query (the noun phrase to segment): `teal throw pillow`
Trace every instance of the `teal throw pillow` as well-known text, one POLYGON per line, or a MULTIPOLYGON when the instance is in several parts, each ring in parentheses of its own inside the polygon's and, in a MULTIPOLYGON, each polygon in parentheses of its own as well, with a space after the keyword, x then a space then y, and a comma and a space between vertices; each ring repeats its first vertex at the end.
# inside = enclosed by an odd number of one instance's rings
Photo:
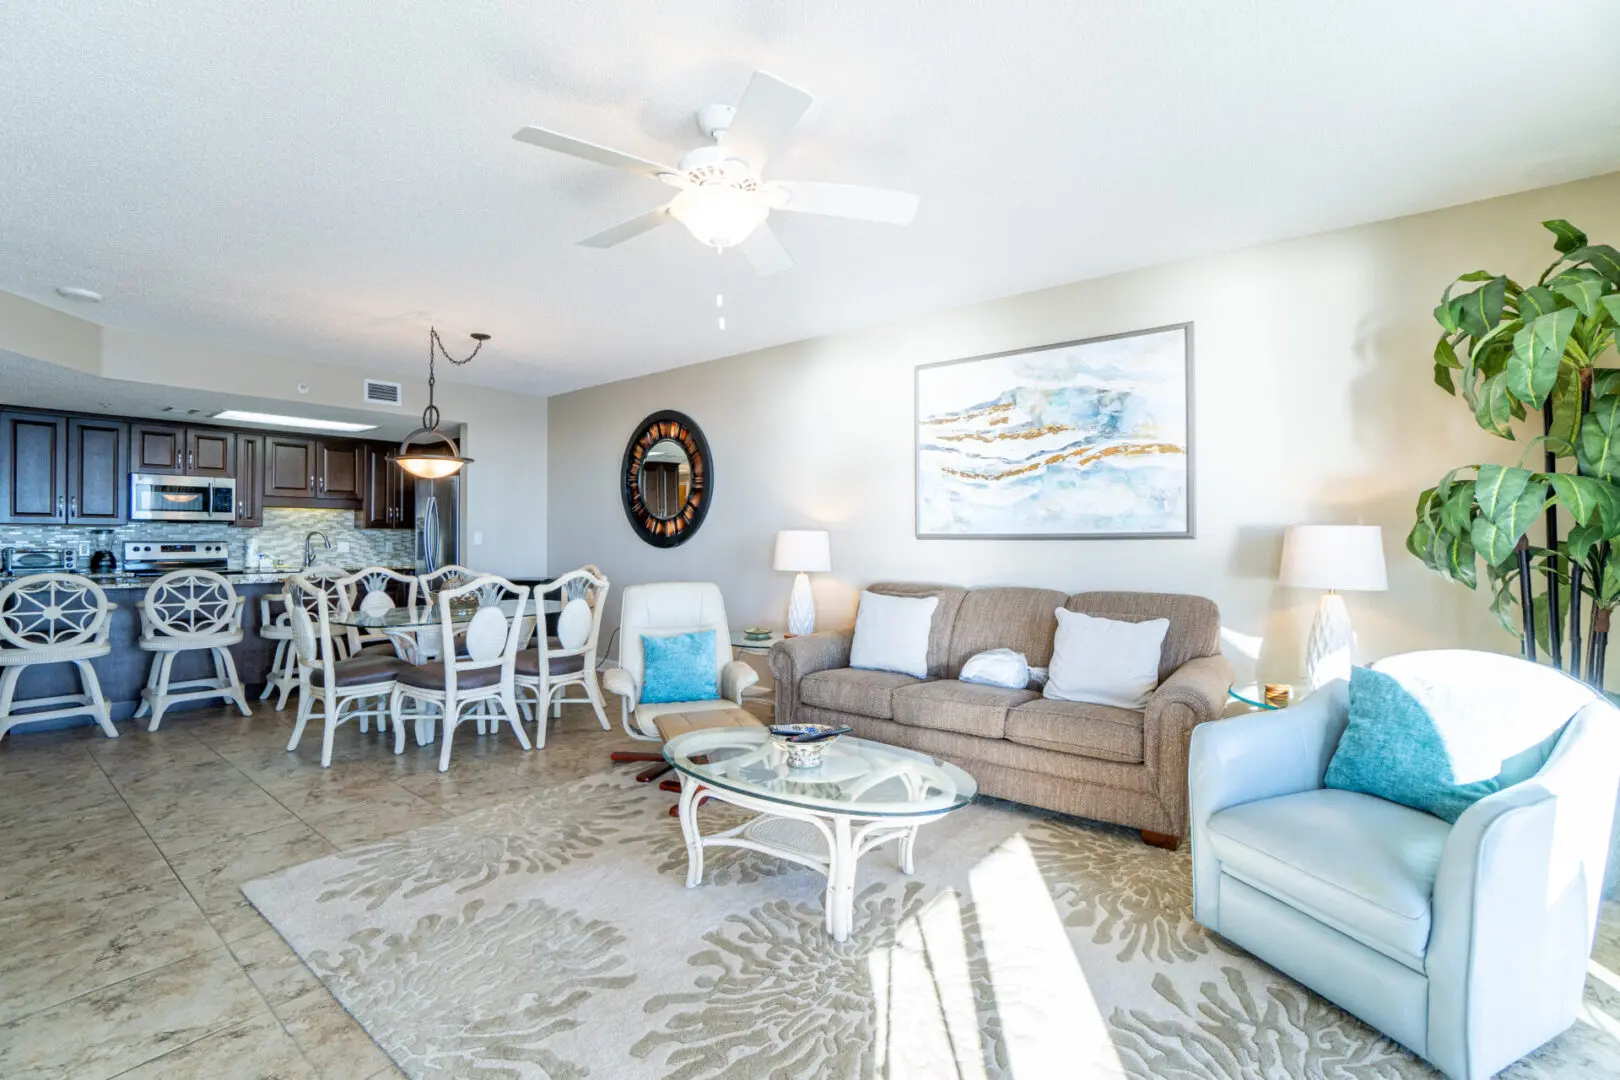
POLYGON ((1365 793, 1429 813, 1453 824, 1470 805, 1504 787, 1502 775, 1458 777, 1457 759, 1467 756, 1456 746, 1448 747, 1447 734, 1456 742, 1458 732, 1445 732, 1426 706, 1393 676, 1371 669, 1356 666, 1351 672, 1348 723, 1323 779, 1326 787, 1365 793))
POLYGON ((711 629, 666 636, 641 635, 644 664, 643 689, 639 700, 643 703, 662 703, 707 700, 718 698, 716 655, 716 632, 711 629))

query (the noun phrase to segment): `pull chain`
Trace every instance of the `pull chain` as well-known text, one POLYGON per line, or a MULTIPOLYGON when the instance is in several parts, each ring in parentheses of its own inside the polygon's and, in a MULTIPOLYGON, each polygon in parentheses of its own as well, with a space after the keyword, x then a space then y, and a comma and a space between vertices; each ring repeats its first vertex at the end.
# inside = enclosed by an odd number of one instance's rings
MULTIPOLYGON (((717 263, 715 305, 717 310, 717 319, 718 329, 723 332, 726 328, 726 319, 724 309, 724 263, 717 263)), ((724 249, 717 245, 715 249, 718 257, 723 258, 724 249)))

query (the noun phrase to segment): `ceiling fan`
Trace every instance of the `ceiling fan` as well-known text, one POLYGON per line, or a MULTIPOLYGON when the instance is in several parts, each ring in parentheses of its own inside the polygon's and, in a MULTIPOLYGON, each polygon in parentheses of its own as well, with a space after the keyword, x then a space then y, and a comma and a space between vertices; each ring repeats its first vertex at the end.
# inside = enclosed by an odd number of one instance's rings
POLYGON ((765 220, 773 209, 905 225, 913 220, 919 203, 916 195, 898 191, 818 182, 762 180, 761 170, 804 115, 813 98, 806 92, 762 71, 757 71, 737 106, 709 105, 697 111, 697 127, 714 142, 686 152, 673 167, 544 128, 524 127, 513 135, 516 140, 657 179, 679 191, 670 202, 578 242, 586 247, 609 248, 672 221, 680 222, 699 241, 718 250, 736 247, 760 275, 789 270, 792 260, 765 220))

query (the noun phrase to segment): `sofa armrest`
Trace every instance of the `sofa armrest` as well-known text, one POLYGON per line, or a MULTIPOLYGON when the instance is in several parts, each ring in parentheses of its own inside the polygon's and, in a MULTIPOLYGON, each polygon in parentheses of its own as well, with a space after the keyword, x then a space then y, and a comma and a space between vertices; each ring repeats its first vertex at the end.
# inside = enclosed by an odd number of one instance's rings
POLYGON ((729 662, 721 669, 720 680, 720 696, 741 705, 743 691, 758 682, 759 674, 753 667, 744 661, 734 660, 729 662))
POLYGON ((627 708, 634 708, 639 700, 639 689, 635 678, 627 669, 615 666, 605 670, 602 677, 602 685, 608 691, 624 699, 627 708))
POLYGON ((1314 692, 1297 705, 1283 710, 1263 711, 1203 724, 1194 728, 1188 753, 1189 825, 1192 846, 1195 920, 1208 927, 1219 930, 1218 891, 1219 864, 1206 839, 1207 822, 1213 815, 1231 806, 1320 788, 1326 770, 1348 718, 1348 683, 1340 679, 1314 692))
POLYGON ((1174 706, 1184 706, 1195 717, 1194 724, 1219 717, 1225 708, 1228 691, 1232 684, 1233 674, 1231 664, 1224 656, 1214 655, 1194 659, 1182 665, 1152 693, 1146 706, 1145 719, 1150 726, 1172 711, 1174 706))
POLYGON ((776 688, 775 720, 780 724, 792 723, 794 709, 798 699, 799 682, 805 675, 818 671, 840 668, 848 665, 854 630, 822 631, 777 642, 771 650, 769 662, 776 688))
POLYGON ((1224 656, 1216 655, 1195 658, 1175 670, 1149 697, 1143 716, 1143 762, 1153 779, 1154 791, 1165 813, 1160 831, 1177 836, 1187 835, 1187 787, 1189 742, 1192 731, 1199 725, 1219 717, 1225 706, 1227 692, 1232 680, 1232 667, 1224 656))
POLYGON ((1620 776, 1620 714, 1605 701, 1593 701, 1571 720, 1547 764, 1532 778, 1479 800, 1460 816, 1447 839, 1434 886, 1432 928, 1425 966, 1430 980, 1428 1035, 1430 1059, 1452 1076, 1493 1074, 1571 1024, 1579 1010, 1597 917, 1620 776))

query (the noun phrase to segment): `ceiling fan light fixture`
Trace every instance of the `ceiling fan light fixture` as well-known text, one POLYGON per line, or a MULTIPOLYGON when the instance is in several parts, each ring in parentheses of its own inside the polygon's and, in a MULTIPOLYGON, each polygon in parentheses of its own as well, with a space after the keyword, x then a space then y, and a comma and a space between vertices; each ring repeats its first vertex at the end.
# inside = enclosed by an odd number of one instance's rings
POLYGON ((669 213, 688 230, 695 239, 708 246, 722 249, 740 244, 766 220, 771 208, 759 192, 725 184, 708 184, 680 191, 669 205, 669 213))

